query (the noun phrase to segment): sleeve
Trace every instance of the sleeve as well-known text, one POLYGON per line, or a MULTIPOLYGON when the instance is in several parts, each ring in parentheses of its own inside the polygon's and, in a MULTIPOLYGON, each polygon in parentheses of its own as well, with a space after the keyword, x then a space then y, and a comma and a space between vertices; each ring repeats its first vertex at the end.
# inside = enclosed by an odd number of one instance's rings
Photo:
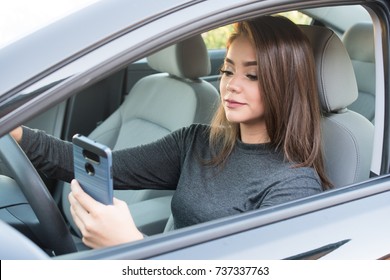
POLYGON ((117 189, 166 189, 171 190, 176 188, 180 177, 181 169, 181 165, 183 160, 184 142, 184 134, 185 129, 181 129, 170 134, 152 143, 133 148, 126 149, 113 152, 113 166, 114 184, 117 189))
MULTIPOLYGON (((114 187, 117 189, 175 189, 180 176, 181 166, 185 144, 185 129, 184 128, 170 134, 155 142, 137 147, 113 151, 113 165, 114 187)), ((37 169, 50 178, 54 178, 69 182, 74 178, 73 161, 73 144, 48 135, 45 132, 23 127, 23 136, 21 146, 30 160, 37 169)))
POLYGON ((306 197, 317 194, 322 192, 321 184, 317 178, 305 175, 300 175, 293 178, 281 181, 269 188, 267 193, 261 202, 260 208, 266 207, 273 206, 306 197))
POLYGON ((23 136, 20 145, 34 166, 46 176, 50 178, 54 178, 69 182, 73 179, 74 175, 73 168, 73 150, 72 143, 64 141, 49 135, 44 132, 39 130, 34 130, 23 126, 23 136))

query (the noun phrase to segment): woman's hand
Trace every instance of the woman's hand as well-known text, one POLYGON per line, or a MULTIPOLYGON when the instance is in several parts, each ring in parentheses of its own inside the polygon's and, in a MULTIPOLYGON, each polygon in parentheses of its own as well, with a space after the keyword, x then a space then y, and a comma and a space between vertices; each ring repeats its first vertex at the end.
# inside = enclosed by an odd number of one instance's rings
POLYGON ((116 245, 132 241, 143 239, 143 235, 136 227, 128 207, 124 201, 114 198, 113 205, 105 205, 95 200, 82 190, 79 184, 76 180, 72 180, 71 185, 71 193, 69 194, 70 208, 73 219, 83 235, 83 243, 88 246, 94 248, 116 245))
POLYGON ((16 128, 10 132, 10 135, 15 139, 17 143, 21 143, 22 136, 23 134, 23 130, 21 126, 20 126, 16 128))

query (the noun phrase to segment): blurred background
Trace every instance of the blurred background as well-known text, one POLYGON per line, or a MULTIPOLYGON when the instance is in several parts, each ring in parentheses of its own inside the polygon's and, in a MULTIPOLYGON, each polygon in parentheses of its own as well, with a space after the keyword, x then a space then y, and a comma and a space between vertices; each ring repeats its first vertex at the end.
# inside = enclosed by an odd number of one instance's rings
MULTIPOLYGON (((226 40, 229 36, 229 35, 233 30, 233 25, 228 25, 202 34, 205 42, 208 49, 219 49, 224 48, 226 44, 226 40)), ((279 13, 278 15, 284 16, 288 18, 297 24, 310 24, 312 19, 304 14, 300 12, 296 11, 291 11, 289 12, 279 13)))

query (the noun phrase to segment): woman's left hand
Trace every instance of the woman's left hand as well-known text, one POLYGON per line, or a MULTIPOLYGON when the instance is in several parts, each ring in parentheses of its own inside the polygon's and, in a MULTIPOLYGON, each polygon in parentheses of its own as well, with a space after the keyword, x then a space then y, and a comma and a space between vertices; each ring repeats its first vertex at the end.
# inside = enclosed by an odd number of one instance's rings
POLYGON ((82 240, 84 244, 92 248, 96 248, 110 246, 133 241, 143 239, 143 235, 137 228, 135 225, 129 209, 127 205, 124 201, 114 198, 113 205, 105 205, 93 199, 93 198, 83 191, 79 184, 76 180, 72 180, 71 185, 71 192, 69 195, 70 209, 73 219, 80 230, 83 236, 82 240))

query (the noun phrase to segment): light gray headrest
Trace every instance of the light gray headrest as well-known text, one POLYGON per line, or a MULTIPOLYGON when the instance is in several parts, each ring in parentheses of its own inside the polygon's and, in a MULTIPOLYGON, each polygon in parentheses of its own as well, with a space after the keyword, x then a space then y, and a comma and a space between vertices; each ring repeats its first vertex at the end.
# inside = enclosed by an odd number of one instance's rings
POLYGON ((313 48, 315 61, 316 64, 318 89, 319 93, 322 110, 326 112, 335 112, 344 109, 356 100, 358 96, 358 89, 351 60, 343 44, 338 36, 331 30, 323 27, 315 26, 307 26, 301 25, 301 29, 308 38, 313 48))
POLYGON ((364 23, 359 23, 352 26, 345 34, 343 38, 343 41, 348 52, 352 60, 356 60, 364 62, 375 63, 374 35, 372 23, 366 22, 364 23))
POLYGON ((172 75, 183 78, 196 79, 203 76, 207 76, 210 72, 211 68, 210 60, 208 54, 207 49, 201 35, 198 35, 166 48, 152 55, 147 58, 149 66, 160 72, 166 72, 172 75))

